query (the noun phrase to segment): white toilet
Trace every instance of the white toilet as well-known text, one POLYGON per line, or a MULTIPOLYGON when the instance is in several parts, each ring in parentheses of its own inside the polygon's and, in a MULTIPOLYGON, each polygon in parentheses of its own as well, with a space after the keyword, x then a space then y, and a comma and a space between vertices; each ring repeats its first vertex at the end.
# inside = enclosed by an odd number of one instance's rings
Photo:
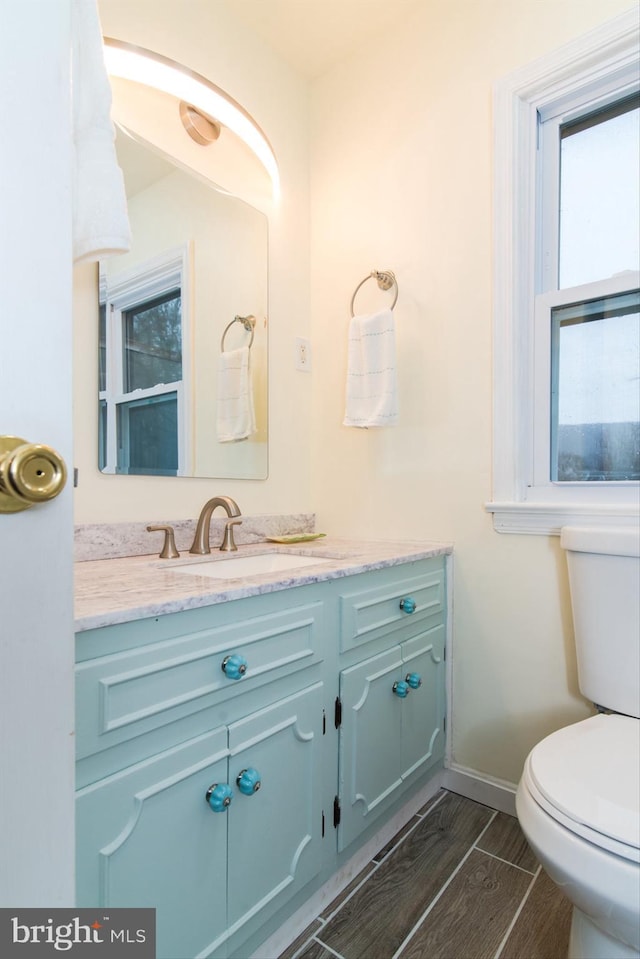
POLYGON ((547 873, 574 905, 568 959, 638 959, 640 952, 640 530, 592 529, 566 527, 561 530, 561 544, 567 553, 580 689, 601 711, 593 717, 557 731, 535 746, 528 756, 516 796, 516 808, 521 827, 547 873))

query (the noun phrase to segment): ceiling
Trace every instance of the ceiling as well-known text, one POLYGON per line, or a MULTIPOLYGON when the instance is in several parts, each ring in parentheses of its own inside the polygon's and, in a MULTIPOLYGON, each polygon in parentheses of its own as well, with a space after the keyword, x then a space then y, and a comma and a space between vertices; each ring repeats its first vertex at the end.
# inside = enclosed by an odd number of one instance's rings
POLYGON ((298 72, 311 79, 324 73, 338 61, 366 42, 368 38, 380 33, 409 12, 420 0, 229 0, 233 9, 266 43, 298 72))

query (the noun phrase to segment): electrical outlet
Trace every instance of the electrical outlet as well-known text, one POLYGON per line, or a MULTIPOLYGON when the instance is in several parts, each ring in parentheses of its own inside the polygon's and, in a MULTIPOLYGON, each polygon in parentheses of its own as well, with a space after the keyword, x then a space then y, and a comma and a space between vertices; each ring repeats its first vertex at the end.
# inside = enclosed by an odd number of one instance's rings
POLYGON ((300 371, 307 372, 311 372, 311 344, 309 339, 300 337, 296 337, 295 342, 295 368, 300 371))

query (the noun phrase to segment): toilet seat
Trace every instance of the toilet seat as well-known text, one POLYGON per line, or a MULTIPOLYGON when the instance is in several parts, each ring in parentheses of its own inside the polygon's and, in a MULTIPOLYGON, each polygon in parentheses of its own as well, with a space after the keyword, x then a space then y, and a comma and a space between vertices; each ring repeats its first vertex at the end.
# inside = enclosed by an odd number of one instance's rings
POLYGON ((640 720, 626 716, 601 714, 559 730, 540 742, 528 756, 524 777, 532 796, 546 812, 569 830, 596 845, 633 862, 640 862, 640 720))

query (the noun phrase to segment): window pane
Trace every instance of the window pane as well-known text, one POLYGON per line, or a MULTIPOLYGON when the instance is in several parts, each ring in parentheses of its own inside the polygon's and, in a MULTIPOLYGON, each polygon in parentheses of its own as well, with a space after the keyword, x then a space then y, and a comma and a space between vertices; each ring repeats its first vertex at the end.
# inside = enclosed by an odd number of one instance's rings
POLYGON ((559 307, 552 310, 552 481, 619 481, 640 479, 640 292, 635 292, 581 304, 559 307))
POLYGON ((107 353, 106 346, 106 305, 103 303, 99 305, 99 347, 98 351, 99 361, 99 391, 102 392, 106 390, 106 357, 107 353))
POLYGON ((107 462, 107 450, 106 446, 107 438, 107 401, 99 398, 99 434, 98 439, 99 451, 99 468, 101 471, 105 469, 107 462))
POLYGON ((561 131, 559 284, 561 289, 607 278, 626 270, 638 270, 640 259, 639 241, 640 193, 640 148, 640 111, 637 97, 632 101, 626 101, 617 108, 610 109, 578 123, 567 124, 561 131))
POLYGON ((178 463, 177 402, 177 393, 173 392, 157 396, 123 403, 118 406, 118 454, 117 473, 135 474, 177 475, 178 463))
POLYGON ((124 392, 149 388, 162 383, 172 383, 180 380, 182 376, 181 307, 180 291, 176 290, 157 300, 150 301, 123 313, 124 392))

